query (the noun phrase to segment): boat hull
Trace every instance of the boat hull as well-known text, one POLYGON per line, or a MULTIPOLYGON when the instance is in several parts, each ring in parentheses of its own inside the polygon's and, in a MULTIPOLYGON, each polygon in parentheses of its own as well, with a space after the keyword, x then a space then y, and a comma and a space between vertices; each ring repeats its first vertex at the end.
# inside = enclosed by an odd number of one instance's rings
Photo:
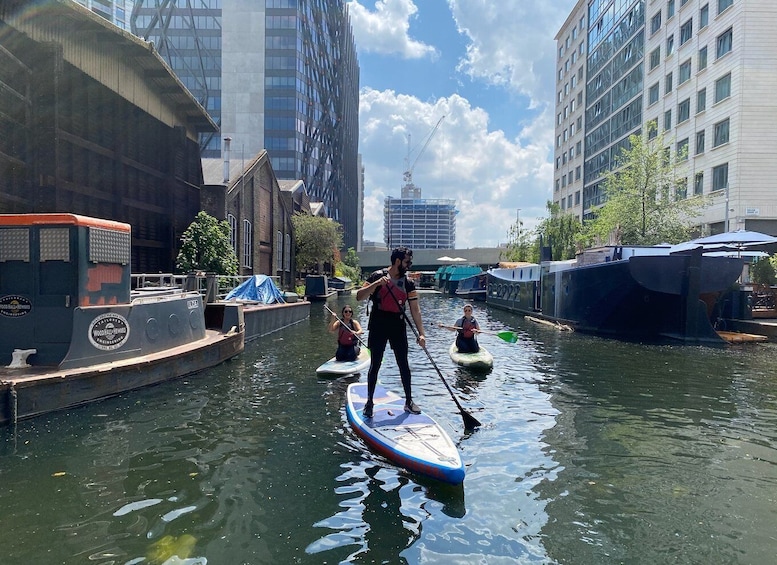
POLYGON ((529 275, 529 270, 496 270, 489 273, 487 303, 495 307, 568 325, 579 331, 629 339, 674 340, 689 343, 725 343, 715 331, 710 320, 718 298, 730 288, 741 274, 743 261, 736 258, 703 256, 699 254, 682 255, 651 255, 633 256, 627 259, 570 268, 554 269, 551 263, 531 267, 536 270, 529 275))
POLYGON ((357 435, 374 451, 400 466, 413 472, 452 484, 460 484, 464 481, 465 470, 456 446, 441 426, 426 414, 411 414, 403 411, 404 400, 381 386, 377 385, 374 397, 374 412, 372 418, 363 419, 362 411, 367 398, 367 383, 353 383, 348 386, 346 408, 347 419, 357 435))

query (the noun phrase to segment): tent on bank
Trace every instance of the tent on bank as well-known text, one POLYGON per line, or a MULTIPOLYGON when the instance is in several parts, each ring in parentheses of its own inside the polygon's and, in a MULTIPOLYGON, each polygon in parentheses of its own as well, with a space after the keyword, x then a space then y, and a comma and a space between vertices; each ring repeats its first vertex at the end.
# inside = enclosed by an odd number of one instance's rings
POLYGON ((244 300, 257 301, 265 304, 280 303, 285 303, 283 295, 270 277, 266 275, 254 275, 229 292, 224 300, 244 300))

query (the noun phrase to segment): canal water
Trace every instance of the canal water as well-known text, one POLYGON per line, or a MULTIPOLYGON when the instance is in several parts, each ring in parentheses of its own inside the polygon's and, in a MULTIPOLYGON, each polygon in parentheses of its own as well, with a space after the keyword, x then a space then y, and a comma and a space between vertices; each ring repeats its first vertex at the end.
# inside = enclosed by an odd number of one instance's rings
MULTIPOLYGON (((417 403, 444 425, 460 449, 468 473, 462 487, 452 487, 411 475, 370 452, 349 428, 344 415, 344 390, 352 379, 318 380, 314 368, 334 354, 334 337, 325 331, 327 315, 322 304, 313 303, 310 319, 247 345, 242 356, 207 372, 70 411, 53 414, 0 430, 0 564, 185 564, 484 563, 655 564, 659 563, 750 564, 774 562, 777 548, 777 349, 774 344, 713 348, 641 345, 558 331, 476 303, 475 314, 485 330, 515 329, 521 340, 514 345, 484 334, 479 341, 495 355, 494 371, 481 376, 453 366, 446 352, 454 334, 435 325, 454 323, 464 302, 425 293, 420 300, 431 354, 461 404, 484 424, 469 434, 449 393, 422 350, 410 345, 417 403)), ((380 378, 389 389, 402 390, 390 350, 380 378)), ((344 303, 353 304, 365 324, 364 304, 346 296, 328 303, 339 312, 344 303)))

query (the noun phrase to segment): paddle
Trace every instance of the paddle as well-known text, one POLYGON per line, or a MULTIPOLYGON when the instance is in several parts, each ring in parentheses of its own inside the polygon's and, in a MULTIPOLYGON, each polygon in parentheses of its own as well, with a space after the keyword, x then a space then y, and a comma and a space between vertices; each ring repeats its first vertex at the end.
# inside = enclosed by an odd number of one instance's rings
MULTIPOLYGON (((498 332, 491 331, 485 330, 475 329, 474 332, 487 334, 491 335, 495 335, 501 339, 509 343, 516 343, 518 340, 518 336, 512 331, 506 330, 498 332)), ((449 326, 439 323, 438 326, 444 328, 452 330, 462 330, 463 328, 455 326, 449 326)))
MULTIPOLYGON (((463 408, 445 379, 442 373, 425 346, 421 348, 426 354, 459 410, 463 418, 465 430, 471 430, 481 426, 480 422, 463 408)), ((399 308, 407 325, 410 327, 417 339, 420 337, 418 332, 408 317, 404 309, 399 303, 388 283, 386 286, 390 294, 399 308)))
POLYGON ((365 342, 348 326, 339 318, 335 312, 330 309, 327 305, 324 305, 326 310, 330 312, 340 323, 340 325, 346 329, 353 334, 356 339, 362 344, 367 352, 371 354, 371 353, 365 342))

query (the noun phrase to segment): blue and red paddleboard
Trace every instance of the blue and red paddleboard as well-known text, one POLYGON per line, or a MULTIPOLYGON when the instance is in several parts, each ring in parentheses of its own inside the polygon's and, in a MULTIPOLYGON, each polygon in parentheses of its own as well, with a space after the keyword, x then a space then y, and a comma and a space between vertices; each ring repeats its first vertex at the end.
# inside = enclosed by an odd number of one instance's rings
POLYGON ((367 383, 352 383, 347 388, 346 414, 349 422, 356 433, 376 452, 402 467, 414 472, 453 484, 461 484, 466 473, 457 448, 445 431, 437 422, 425 413, 413 414, 404 411, 404 399, 378 385, 375 391, 373 417, 368 419, 363 418, 362 410, 367 399, 367 383))

